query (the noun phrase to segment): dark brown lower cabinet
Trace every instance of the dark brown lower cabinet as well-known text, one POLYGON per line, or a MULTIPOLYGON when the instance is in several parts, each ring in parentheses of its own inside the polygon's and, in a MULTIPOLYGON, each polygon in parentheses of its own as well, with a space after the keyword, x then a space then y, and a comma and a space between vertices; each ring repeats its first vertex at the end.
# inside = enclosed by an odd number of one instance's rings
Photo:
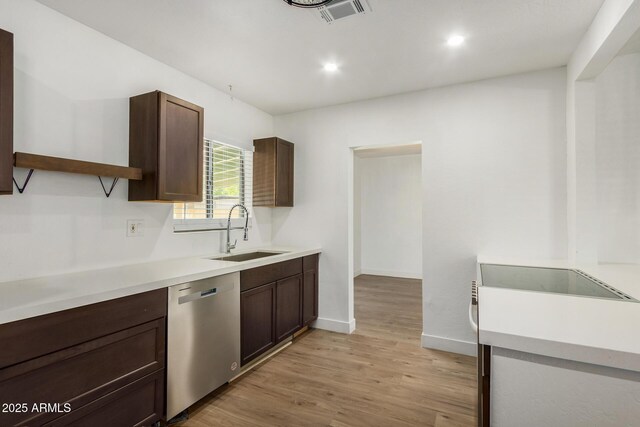
POLYGON ((73 427, 94 426, 150 426, 162 417, 164 389, 164 374, 160 371, 142 378, 70 413, 44 425, 48 427, 75 426, 73 427))
POLYGON ((0 342, 7 343, 0 361, 0 403, 22 405, 21 411, 11 410, 0 412, 0 426, 85 425, 99 426, 130 425, 149 425, 161 419, 163 412, 164 394, 165 341, 167 292, 163 289, 11 323, 0 326, 0 342))
POLYGON ((242 366, 273 348, 276 344, 286 339, 317 318, 318 312, 318 254, 241 271, 241 344, 242 366))
POLYGON ((491 388, 490 384, 491 374, 491 357, 492 347, 488 345, 484 345, 479 343, 478 346, 477 360, 478 372, 477 376, 478 380, 478 427, 490 427, 490 411, 491 403, 490 405, 491 388))
POLYGON ((302 327, 302 275, 299 274, 276 282, 276 342, 280 342, 297 331, 302 327))
POLYGON ((263 285, 241 293, 241 364, 245 364, 274 346, 276 342, 275 332, 276 294, 276 283, 272 283, 263 285))
POLYGON ((318 269, 319 255, 315 254, 303 258, 303 267, 304 271, 303 276, 303 300, 302 305, 303 325, 308 325, 318 317, 318 269))

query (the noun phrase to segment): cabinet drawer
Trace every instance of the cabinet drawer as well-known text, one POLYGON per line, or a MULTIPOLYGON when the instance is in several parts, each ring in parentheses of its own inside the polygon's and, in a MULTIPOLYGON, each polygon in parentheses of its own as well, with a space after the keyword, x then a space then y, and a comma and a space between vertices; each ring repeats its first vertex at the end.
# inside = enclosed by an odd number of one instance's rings
POLYGON ((299 258, 291 260, 255 268, 248 270, 241 271, 241 291, 245 291, 264 284, 273 282, 295 275, 302 273, 302 258, 299 258))
MULTIPOLYGON (((163 318, 22 363, 0 370, 0 402, 16 402, 27 403, 30 409, 34 403, 70 403, 72 410, 88 403, 127 384, 164 367, 165 339, 165 319, 163 318)), ((39 425, 59 414, 39 413, 0 413, 0 425, 4 426, 26 422, 30 425, 39 425)))
POLYGON ((75 426, 109 427, 118 426, 149 426, 162 418, 163 407, 164 369, 141 379, 109 394, 89 404, 71 412, 44 425, 48 427, 75 426))
POLYGON ((166 316, 167 299, 167 289, 153 291, 99 303, 23 320, 0 325, 0 341, 3 347, 0 357, 0 368, 8 366, 60 350, 103 336, 166 316))

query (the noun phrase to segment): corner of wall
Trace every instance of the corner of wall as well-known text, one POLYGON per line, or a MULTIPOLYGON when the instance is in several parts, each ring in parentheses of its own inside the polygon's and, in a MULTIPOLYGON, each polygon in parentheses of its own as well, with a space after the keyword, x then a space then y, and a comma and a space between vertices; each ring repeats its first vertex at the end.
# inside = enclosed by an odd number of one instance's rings
POLYGON ((476 343, 447 338, 425 334, 423 331, 421 338, 421 344, 423 348, 431 349, 449 352, 471 356, 476 356, 477 352, 477 345, 476 343))
POLYGON ((356 328, 356 320, 352 319, 348 322, 325 318, 318 318, 312 325, 313 328, 326 330, 334 332, 346 334, 350 334, 354 332, 356 328))

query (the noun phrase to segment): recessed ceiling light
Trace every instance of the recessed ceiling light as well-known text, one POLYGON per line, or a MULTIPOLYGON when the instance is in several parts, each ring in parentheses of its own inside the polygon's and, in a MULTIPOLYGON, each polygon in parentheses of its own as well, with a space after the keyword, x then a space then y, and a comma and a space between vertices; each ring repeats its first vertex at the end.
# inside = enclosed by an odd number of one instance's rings
POLYGON ((338 65, 335 63, 331 62, 329 63, 325 63, 323 68, 324 68, 325 71, 330 72, 336 72, 338 69, 338 65))
POLYGON ((464 43, 465 39, 462 35, 454 34, 449 37, 447 41, 447 45, 451 47, 456 47, 460 46, 464 43))

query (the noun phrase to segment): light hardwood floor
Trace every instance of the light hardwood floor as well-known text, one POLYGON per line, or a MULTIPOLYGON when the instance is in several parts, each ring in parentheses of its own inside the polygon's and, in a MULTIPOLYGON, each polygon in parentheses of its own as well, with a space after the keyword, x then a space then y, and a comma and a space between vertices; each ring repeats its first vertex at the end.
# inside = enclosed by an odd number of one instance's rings
POLYGON ((297 338, 293 344, 271 359, 247 373, 239 379, 211 394, 194 406, 189 420, 175 425, 195 427, 216 426, 329 426, 333 427, 416 426, 458 427, 475 425, 476 403, 476 381, 475 358, 420 348, 421 320, 421 284, 420 280, 400 279, 363 275, 356 278, 355 295, 357 328, 354 334, 348 335, 313 329, 297 338))

